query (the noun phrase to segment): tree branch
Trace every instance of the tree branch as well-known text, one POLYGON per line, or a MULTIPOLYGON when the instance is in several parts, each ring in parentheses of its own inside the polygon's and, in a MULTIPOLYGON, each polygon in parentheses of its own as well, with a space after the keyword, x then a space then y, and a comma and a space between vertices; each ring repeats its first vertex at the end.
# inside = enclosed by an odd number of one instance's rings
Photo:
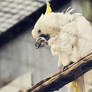
POLYGON ((35 85, 25 91, 26 92, 51 92, 57 90, 58 90, 65 85, 72 81, 76 79, 91 69, 92 69, 92 53, 89 54, 81 59, 75 63, 67 67, 69 68, 63 72, 59 72, 41 81, 35 85))

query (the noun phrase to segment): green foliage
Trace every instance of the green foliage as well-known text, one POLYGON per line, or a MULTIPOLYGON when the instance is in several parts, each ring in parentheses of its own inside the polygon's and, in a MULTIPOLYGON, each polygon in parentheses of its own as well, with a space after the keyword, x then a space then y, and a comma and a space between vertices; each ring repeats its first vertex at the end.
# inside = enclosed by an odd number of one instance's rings
POLYGON ((80 0, 82 9, 83 15, 90 21, 92 21, 92 13, 91 10, 92 12, 91 8, 92 4, 90 0, 80 0))
POLYGON ((92 89, 91 89, 87 92, 92 92, 92 89))

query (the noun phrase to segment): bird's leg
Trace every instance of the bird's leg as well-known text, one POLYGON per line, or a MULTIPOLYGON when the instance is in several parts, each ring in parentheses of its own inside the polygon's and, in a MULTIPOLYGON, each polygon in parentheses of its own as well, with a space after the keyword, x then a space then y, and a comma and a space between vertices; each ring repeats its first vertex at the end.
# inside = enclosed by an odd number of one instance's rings
POLYGON ((61 73, 63 70, 63 65, 59 66, 58 65, 58 69, 61 73))
POLYGON ((68 65, 64 66, 63 67, 63 71, 67 69, 69 68, 67 67, 75 62, 71 61, 70 61, 68 65))
POLYGON ((59 54, 58 65, 58 67, 59 71, 63 71, 62 72, 67 69, 69 68, 67 67, 75 62, 71 61, 70 60, 70 59, 67 55, 63 54, 59 54), (69 63, 69 61, 70 61, 70 62, 69 63))
POLYGON ((58 69, 60 72, 63 71, 63 68, 61 56, 59 56, 58 63, 58 69))

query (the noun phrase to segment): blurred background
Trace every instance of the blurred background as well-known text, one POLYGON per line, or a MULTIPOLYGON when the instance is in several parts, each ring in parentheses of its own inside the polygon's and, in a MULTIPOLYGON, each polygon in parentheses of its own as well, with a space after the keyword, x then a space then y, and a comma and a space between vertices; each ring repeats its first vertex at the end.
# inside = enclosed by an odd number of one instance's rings
MULTIPOLYGON (((45 4, 46 0, 0 0, 0 92, 6 92, 7 90, 10 92, 20 92, 20 90, 24 90, 26 88, 31 86, 31 85, 36 83, 48 76, 58 71, 57 64, 57 60, 58 60, 57 56, 52 56, 52 55, 49 48, 36 49, 34 45, 35 41, 32 37, 31 32, 33 27, 35 23, 42 13, 44 13, 46 9, 46 5, 45 4)), ((74 10, 74 12, 81 13, 91 22, 92 22, 92 0, 47 0, 50 1, 52 9, 55 12, 65 12, 67 8, 71 6, 74 10)), ((65 92, 67 91, 66 87, 64 87, 58 91, 56 92, 65 92)))

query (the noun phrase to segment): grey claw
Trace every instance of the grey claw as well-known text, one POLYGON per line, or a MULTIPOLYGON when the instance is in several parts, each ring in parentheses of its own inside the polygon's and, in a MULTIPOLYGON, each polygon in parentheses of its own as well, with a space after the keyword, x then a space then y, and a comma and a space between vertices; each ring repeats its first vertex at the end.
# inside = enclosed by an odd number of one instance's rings
POLYGON ((63 71, 67 70, 69 65, 73 64, 75 62, 71 61, 70 62, 68 65, 64 66, 63 67, 63 71))
POLYGON ((67 65, 63 67, 63 71, 64 71, 68 69, 68 65, 67 65))

